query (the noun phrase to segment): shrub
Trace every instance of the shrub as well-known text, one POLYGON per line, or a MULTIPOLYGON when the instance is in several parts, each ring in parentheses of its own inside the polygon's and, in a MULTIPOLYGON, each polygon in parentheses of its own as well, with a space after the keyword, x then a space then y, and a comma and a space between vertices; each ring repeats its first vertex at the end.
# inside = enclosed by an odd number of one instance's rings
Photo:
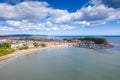
POLYGON ((30 48, 26 45, 24 46, 19 46, 18 49, 20 50, 24 50, 30 48))
POLYGON ((44 44, 42 44, 39 46, 45 47, 48 45, 46 44, 42 43, 44 44))

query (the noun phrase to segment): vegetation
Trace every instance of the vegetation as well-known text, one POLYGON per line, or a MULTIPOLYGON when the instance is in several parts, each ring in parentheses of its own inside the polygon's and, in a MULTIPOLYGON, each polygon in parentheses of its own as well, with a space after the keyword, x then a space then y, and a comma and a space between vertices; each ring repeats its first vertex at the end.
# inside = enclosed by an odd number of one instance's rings
POLYGON ((68 39, 63 39, 69 42, 72 42, 76 39, 76 40, 87 41, 92 41, 96 44, 103 44, 107 45, 108 43, 108 41, 104 38, 91 38, 87 37, 85 38, 81 38, 68 39))
POLYGON ((25 50, 29 48, 27 45, 23 45, 25 46, 22 46, 16 47, 20 50, 25 50))
POLYGON ((33 43, 34 47, 38 47, 40 45, 36 42, 33 43))
POLYGON ((83 38, 79 40, 89 41, 92 41, 96 44, 106 44, 104 45, 108 44, 108 41, 104 38, 83 38))
POLYGON ((73 42, 74 39, 62 39, 69 42, 73 42))
POLYGON ((5 44, 0 44, 0 56, 6 55, 14 52, 16 50, 11 48, 11 44, 7 43, 3 43, 5 44))
POLYGON ((45 47, 48 45, 46 44, 42 43, 44 44, 40 44, 40 46, 45 47))
POLYGON ((35 42, 33 43, 34 47, 43 46, 41 47, 46 47, 48 45, 43 43, 41 44, 37 44, 39 43, 35 42))
POLYGON ((31 36, 27 36, 19 38, 22 40, 37 40, 44 39, 48 39, 50 37, 43 35, 45 36, 35 35, 37 36, 33 35, 31 36))
POLYGON ((5 44, 0 44, 0 48, 4 49, 8 49, 11 48, 11 44, 7 43, 3 43, 5 44))

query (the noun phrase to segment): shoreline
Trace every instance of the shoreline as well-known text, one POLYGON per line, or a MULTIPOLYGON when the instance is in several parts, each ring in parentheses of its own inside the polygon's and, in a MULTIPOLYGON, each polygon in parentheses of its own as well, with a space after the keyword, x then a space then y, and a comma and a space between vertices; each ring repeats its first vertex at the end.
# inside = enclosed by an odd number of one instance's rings
POLYGON ((67 45, 53 45, 55 46, 51 45, 53 46, 41 47, 35 48, 31 48, 26 50, 22 50, 16 51, 10 54, 6 55, 0 57, 0 62, 2 62, 14 57, 25 55, 31 54, 36 52, 39 51, 50 49, 59 48, 70 47, 67 45))

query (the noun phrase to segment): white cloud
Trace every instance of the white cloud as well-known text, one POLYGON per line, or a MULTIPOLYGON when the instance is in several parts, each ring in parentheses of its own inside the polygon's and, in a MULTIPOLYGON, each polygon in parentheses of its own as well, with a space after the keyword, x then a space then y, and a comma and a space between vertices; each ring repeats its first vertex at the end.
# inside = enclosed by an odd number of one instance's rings
POLYGON ((45 2, 22 2, 24 3, 20 3, 15 5, 11 5, 4 3, 0 3, 0 19, 3 20, 1 19, 5 20, 7 19, 14 20, 20 20, 27 19, 31 21, 43 19, 47 16, 50 8, 47 8, 48 4, 45 2))
POLYGON ((48 7, 49 4, 45 2, 37 2, 27 1, 29 2, 24 2, 14 5, 12 5, 4 3, 0 3, 0 20, 26 20, 24 19, 31 21, 38 21, 44 19, 46 19, 47 16, 49 16, 53 18, 54 18, 65 15, 66 14, 68 14, 68 11, 66 10, 54 9, 50 7, 48 7))
POLYGON ((106 6, 99 2, 99 4, 98 5, 97 1, 102 1, 100 0, 93 0, 91 1, 95 1, 91 3, 96 3, 94 4, 96 5, 92 6, 83 7, 75 12, 71 13, 66 10, 56 9, 50 7, 48 3, 44 2, 36 2, 30 1, 19 3, 15 5, 12 5, 4 3, 0 3, 0 21, 4 21, 5 23, 1 25, 3 26, 0 30, 2 30, 7 31, 6 27, 7 29, 8 27, 8 31, 17 30, 26 31, 47 31, 51 30, 55 31, 60 30, 70 30, 75 29, 75 26, 71 26, 70 24, 78 24, 86 26, 93 26, 101 24, 105 24, 105 23, 119 19, 120 19, 120 9, 111 8, 106 6))
POLYGON ((90 26, 92 24, 86 21, 82 21, 78 22, 80 21, 76 22, 78 21, 74 22, 77 24, 81 24, 86 26, 90 26))
POLYGON ((77 27, 66 25, 62 25, 59 27, 63 30, 71 30, 76 28, 77 27))
POLYGON ((12 20, 7 20, 5 24, 4 25, 6 26, 2 26, 0 29, 0 31, 24 31, 22 32, 27 31, 34 31, 32 32, 37 31, 51 31, 66 30, 71 30, 77 28, 74 26, 64 25, 60 25, 54 24, 48 21, 43 23, 34 23, 30 22, 27 20, 18 21, 12 20))
POLYGON ((10 26, 20 26, 22 24, 20 23, 22 22, 18 21, 7 20, 6 23, 7 24, 10 26))
POLYGON ((97 4, 102 4, 109 7, 117 9, 118 8, 120 8, 120 0, 91 0, 91 3, 96 5, 97 4))
POLYGON ((77 11, 78 12, 66 14, 62 16, 56 17, 54 20, 55 23, 71 23, 69 22, 74 23, 76 23, 81 24, 87 26, 91 26, 100 24, 104 24, 104 23, 118 19, 120 19, 120 13, 119 15, 120 11, 119 9, 109 8, 101 4, 94 6, 92 6, 84 7, 77 11))
POLYGON ((56 23, 60 23, 61 21, 64 22, 63 20, 66 18, 66 19, 70 16, 62 17, 64 18, 60 20, 56 20, 56 18, 61 17, 64 15, 68 15, 70 13, 66 10, 54 9, 50 7, 48 7, 48 3, 44 2, 35 2, 29 1, 31 2, 23 2, 15 5, 11 5, 4 3, 0 3, 0 20, 26 20, 34 22, 36 21, 40 21, 44 19, 47 20, 47 19, 45 18, 48 16, 52 17, 48 19, 50 21, 56 21, 56 23))
POLYGON ((65 10, 55 9, 48 7, 49 4, 45 2, 34 2, 30 1, 28 2, 23 2, 15 5, 11 5, 4 3, 0 3, 0 20, 5 22, 5 24, 1 28, 0 30, 7 31, 7 30, 10 31, 20 30, 23 31, 47 31, 54 30, 52 31, 63 30, 69 30, 74 29, 74 28, 67 26, 65 24, 65 27, 67 28, 60 27, 61 25, 64 26, 64 25, 60 24, 59 25, 55 24, 52 23, 53 20, 48 19, 45 17, 49 16, 53 18, 52 19, 56 18, 57 17, 65 15, 63 14, 67 14, 69 13, 65 10), (40 22, 43 20, 45 20, 44 22, 40 22), (4 27, 5 26, 7 27, 4 27))

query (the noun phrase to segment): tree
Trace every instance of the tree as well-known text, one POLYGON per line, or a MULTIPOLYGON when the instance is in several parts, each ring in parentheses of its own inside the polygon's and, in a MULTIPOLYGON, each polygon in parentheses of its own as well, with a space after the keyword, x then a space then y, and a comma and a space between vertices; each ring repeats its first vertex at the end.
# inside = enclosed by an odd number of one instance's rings
POLYGON ((2 43, 4 44, 0 44, 0 48, 11 48, 11 44, 7 43, 2 43))
POLYGON ((11 48, 11 44, 7 43, 2 43, 4 44, 0 44, 0 56, 6 55, 11 53, 15 51, 16 50, 11 48))
POLYGON ((34 47, 38 47, 40 45, 36 42, 33 43, 34 47))

